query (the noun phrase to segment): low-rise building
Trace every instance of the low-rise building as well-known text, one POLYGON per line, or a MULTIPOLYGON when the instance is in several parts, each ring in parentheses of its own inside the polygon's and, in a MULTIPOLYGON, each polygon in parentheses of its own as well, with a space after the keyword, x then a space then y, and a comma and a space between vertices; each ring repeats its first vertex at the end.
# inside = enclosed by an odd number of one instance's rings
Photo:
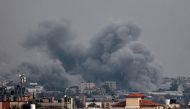
POLYGON ((55 100, 54 97, 48 98, 40 98, 39 100, 35 100, 38 102, 36 103, 40 105, 40 108, 38 109, 50 109, 48 108, 52 109, 56 108, 55 109, 59 108, 57 109, 73 109, 74 108, 73 99, 73 98, 65 96, 65 97, 58 100, 55 100))
POLYGON ((93 101, 95 102, 90 101, 85 103, 85 108, 88 109, 111 109, 112 107, 113 101, 109 100, 104 100, 106 101, 93 101))
POLYGON ((158 103, 144 99, 145 97, 145 95, 140 93, 132 93, 134 94, 129 94, 126 96, 126 100, 121 102, 119 102, 115 104, 112 105, 113 109, 164 109, 164 107, 158 103))
POLYGON ((5 100, 0 101, 0 109, 9 109, 15 107, 15 108, 24 109, 23 106, 23 105, 28 103, 30 96, 23 96, 22 100, 7 100, 3 101, 5 100))
POLYGON ((181 107, 179 103, 174 99, 166 99, 165 104, 165 109, 177 109, 181 107))

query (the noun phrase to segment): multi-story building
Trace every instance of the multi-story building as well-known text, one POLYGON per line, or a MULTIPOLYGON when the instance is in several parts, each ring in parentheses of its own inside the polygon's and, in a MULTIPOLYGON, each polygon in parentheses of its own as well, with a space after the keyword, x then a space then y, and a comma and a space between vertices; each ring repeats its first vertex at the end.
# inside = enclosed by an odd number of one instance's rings
POLYGON ((83 82, 85 83, 81 83, 80 86, 80 91, 81 93, 85 93, 85 90, 94 90, 96 87, 95 83, 91 82, 83 82))
POLYGON ((73 98, 65 96, 65 97, 58 100, 55 100, 54 97, 48 98, 40 98, 37 103, 40 105, 39 109, 73 109, 74 108, 73 99, 73 98))
POLYGON ((109 87, 112 91, 117 89, 117 86, 116 81, 106 81, 104 85, 108 86, 108 89, 109 87))
POLYGON ((44 90, 43 86, 41 86, 36 83, 30 83, 28 87, 26 89, 27 92, 31 94, 35 94, 43 92, 44 90))
POLYGON ((22 100, 17 100, 19 99, 13 100, 14 99, 10 100, 12 99, 8 99, 0 101, 0 109, 9 109, 15 107, 15 108, 24 109, 23 106, 24 105, 28 103, 30 96, 24 96, 23 95, 22 100))

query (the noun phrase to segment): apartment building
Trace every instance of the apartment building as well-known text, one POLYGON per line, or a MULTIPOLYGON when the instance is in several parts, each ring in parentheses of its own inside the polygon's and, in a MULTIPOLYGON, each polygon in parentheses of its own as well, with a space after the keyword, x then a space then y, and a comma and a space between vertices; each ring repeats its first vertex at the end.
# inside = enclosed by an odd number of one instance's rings
POLYGON ((112 105, 113 109, 164 109, 164 106, 163 106, 158 103, 148 100, 144 99, 145 97, 145 95, 140 93, 131 93, 133 94, 128 94, 126 97, 125 101, 120 102, 112 105))

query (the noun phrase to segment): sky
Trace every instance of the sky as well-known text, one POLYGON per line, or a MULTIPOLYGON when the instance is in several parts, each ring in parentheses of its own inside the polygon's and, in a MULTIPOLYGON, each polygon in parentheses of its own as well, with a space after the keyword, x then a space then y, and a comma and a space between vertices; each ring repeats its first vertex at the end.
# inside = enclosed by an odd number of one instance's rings
POLYGON ((111 22, 133 22, 139 26, 142 30, 141 36, 139 40, 143 42, 151 51, 154 55, 157 61, 162 65, 164 73, 162 74, 169 77, 184 76, 190 76, 190 47, 190 13, 189 0, 153 0, 108 0, 64 0, 1 0, 0 3, 0 55, 5 55, 11 62, 15 63, 21 59, 26 52, 20 44, 24 39, 30 31, 37 28, 38 24, 43 21, 49 20, 53 20, 66 19, 71 23, 71 28, 78 35, 77 42, 87 46, 90 39, 94 37, 97 32, 107 24, 111 22))

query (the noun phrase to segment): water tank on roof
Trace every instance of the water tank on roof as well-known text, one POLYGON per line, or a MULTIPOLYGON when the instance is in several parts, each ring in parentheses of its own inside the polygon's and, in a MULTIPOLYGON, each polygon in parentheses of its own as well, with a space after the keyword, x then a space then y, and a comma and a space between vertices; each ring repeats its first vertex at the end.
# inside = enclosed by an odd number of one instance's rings
POLYGON ((30 109, 36 109, 36 105, 35 104, 31 104, 30 107, 30 109))
POLYGON ((170 103, 170 99, 166 99, 165 102, 166 105, 169 105, 170 103))

